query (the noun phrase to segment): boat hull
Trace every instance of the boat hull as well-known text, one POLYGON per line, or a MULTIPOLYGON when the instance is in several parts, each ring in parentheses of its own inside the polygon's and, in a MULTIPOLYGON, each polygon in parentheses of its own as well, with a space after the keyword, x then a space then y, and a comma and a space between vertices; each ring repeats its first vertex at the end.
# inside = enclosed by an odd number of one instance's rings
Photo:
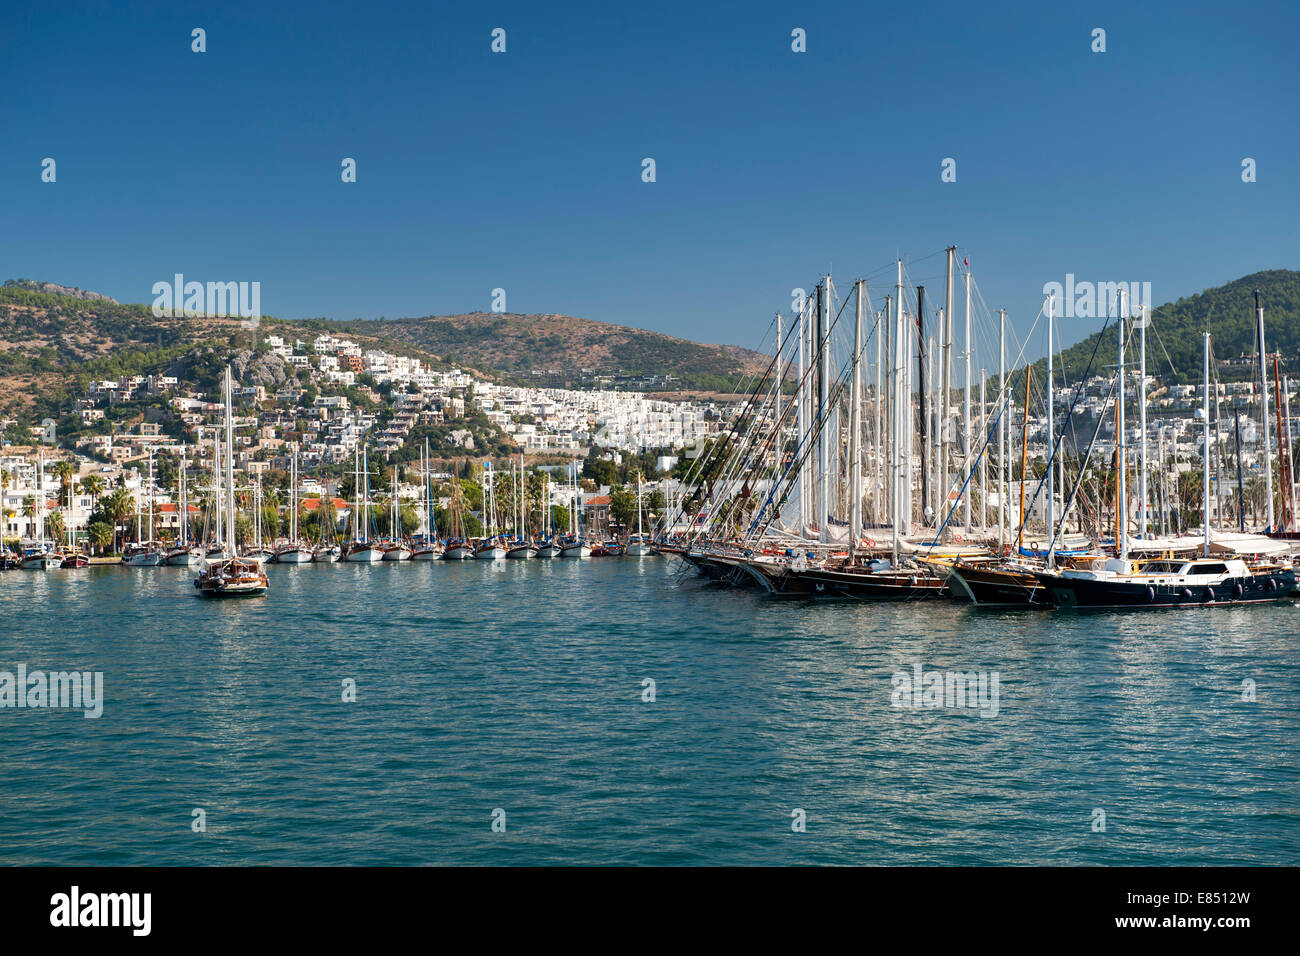
POLYGON ((354 563, 377 563, 383 560, 383 551, 378 545, 358 545, 348 550, 343 560, 354 563))
POLYGON ((134 554, 123 559, 123 563, 131 567, 151 567, 162 566, 165 561, 164 555, 160 553, 151 552, 145 553, 134 554))
POLYGON ((877 572, 822 568, 795 569, 787 565, 751 561, 743 563, 744 569, 768 588, 776 596, 802 598, 836 598, 878 602, 913 601, 949 597, 951 593, 945 581, 930 571, 894 570, 877 572))
POLYGON ((1043 585, 1030 572, 1007 569, 965 566, 959 564, 948 568, 950 590, 954 597, 969 599, 974 606, 987 608, 1050 607, 1051 602, 1043 585))
POLYGON ((1225 606, 1271 602, 1295 597, 1297 593, 1296 571, 1288 568, 1240 577, 1229 577, 1212 584, 1196 584, 1183 582, 1155 583, 1109 579, 1078 578, 1050 572, 1037 572, 1035 576, 1043 585, 1050 601, 1055 607, 1093 609, 1155 608, 1225 606))
POLYGON ((275 558, 276 563, 291 564, 303 564, 313 562, 315 555, 311 549, 294 547, 278 551, 275 558))

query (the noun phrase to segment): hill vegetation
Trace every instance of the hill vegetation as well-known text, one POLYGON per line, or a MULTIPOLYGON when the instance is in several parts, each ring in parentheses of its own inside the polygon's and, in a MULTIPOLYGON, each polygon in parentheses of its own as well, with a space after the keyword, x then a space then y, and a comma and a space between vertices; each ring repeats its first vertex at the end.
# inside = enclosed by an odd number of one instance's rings
MULTIPOLYGON (((1265 345, 1269 352, 1281 351, 1284 367, 1300 353, 1300 270, 1271 270, 1258 272, 1154 308, 1148 334, 1148 373, 1185 383, 1202 381, 1203 332, 1210 331, 1215 360, 1234 359, 1257 352, 1254 292, 1258 288, 1265 315, 1265 345)), ((1106 368, 1116 365, 1114 324, 1104 333, 1098 332, 1060 352, 1057 366, 1077 375, 1082 373, 1096 349, 1098 364, 1106 368), (1097 348, 1098 340, 1103 334, 1108 338, 1097 348)), ((1224 380, 1247 378, 1258 371, 1247 364, 1239 369, 1219 369, 1219 377, 1224 380)), ((1047 366, 1044 359, 1035 365, 1034 378, 1041 382, 1047 366)))

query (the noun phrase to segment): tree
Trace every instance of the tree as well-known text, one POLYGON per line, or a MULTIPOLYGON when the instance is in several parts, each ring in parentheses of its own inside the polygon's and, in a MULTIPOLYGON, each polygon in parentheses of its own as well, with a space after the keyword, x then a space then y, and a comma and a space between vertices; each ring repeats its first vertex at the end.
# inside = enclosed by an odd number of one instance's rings
POLYGON ((611 486, 617 482, 617 467, 611 459, 599 457, 597 452, 593 449, 584 462, 582 470, 582 476, 593 480, 598 485, 611 486))
POLYGON ((134 501, 129 492, 124 488, 118 488, 106 497, 101 504, 112 523, 114 531, 114 544, 115 550, 119 549, 120 538, 117 536, 118 528, 127 520, 134 510, 134 501))
POLYGON ((98 496, 104 491, 104 482, 102 477, 98 475, 92 474, 80 479, 79 486, 81 493, 88 495, 91 499, 91 507, 92 513, 95 509, 98 496))
POLYGON ((625 528, 633 526, 636 520, 637 508, 637 497, 635 492, 622 487, 611 490, 609 513, 614 522, 625 528))
POLYGON ((87 528, 87 535, 92 546, 102 554, 105 548, 110 546, 114 539, 114 530, 108 523, 97 521, 89 524, 87 528))

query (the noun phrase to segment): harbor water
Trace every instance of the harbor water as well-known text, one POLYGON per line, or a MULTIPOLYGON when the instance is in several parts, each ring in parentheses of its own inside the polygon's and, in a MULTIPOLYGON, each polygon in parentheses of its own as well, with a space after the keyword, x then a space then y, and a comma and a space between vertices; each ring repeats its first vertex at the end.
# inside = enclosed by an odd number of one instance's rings
POLYGON ((702 582, 673 558, 270 566, 267 598, 200 600, 185 569, 108 567, 0 574, 0 670, 103 672, 102 716, 56 707, 0 707, 0 863, 112 865, 331 864, 966 864, 1296 864, 1300 854, 1300 609, 1295 604, 1130 613, 982 612, 952 601, 881 605, 779 601, 702 582), (930 706, 899 690, 898 676, 936 671, 996 676, 996 707, 930 706))

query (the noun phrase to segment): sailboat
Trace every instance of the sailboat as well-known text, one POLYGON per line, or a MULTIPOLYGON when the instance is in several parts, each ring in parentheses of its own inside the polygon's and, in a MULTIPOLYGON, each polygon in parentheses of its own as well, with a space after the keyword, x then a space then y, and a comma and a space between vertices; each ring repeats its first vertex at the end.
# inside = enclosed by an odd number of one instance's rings
MULTIPOLYGON (((225 378, 225 464, 226 468, 225 523, 225 539, 221 544, 222 552, 232 556, 208 562, 193 582, 201 597, 235 597, 258 596, 265 594, 268 586, 267 577, 259 562, 255 559, 236 556, 235 535, 235 512, 233 466, 233 411, 231 369, 227 366, 225 378)), ((217 510, 221 510, 223 503, 218 493, 217 510)))
POLYGON ((187 470, 185 448, 182 447, 179 479, 178 526, 178 540, 176 546, 166 553, 165 563, 170 566, 197 567, 203 562, 203 552, 190 542, 187 470))
POLYGON ((484 510, 486 518, 486 535, 473 550, 473 558, 483 560, 498 560, 504 558, 505 552, 494 532, 495 488, 494 473, 490 462, 484 462, 484 510))
POLYGON ((1210 417, 1210 333, 1204 333, 1204 385, 1203 404, 1196 414, 1204 430, 1203 453, 1203 552, 1200 557, 1133 562, 1129 557, 1123 461, 1123 334, 1121 330, 1118 403, 1120 464, 1117 509, 1116 557, 1097 562, 1095 566, 1036 572, 1054 606, 1075 608, 1135 608, 1223 606, 1274 601, 1290 597, 1298 591, 1294 566, 1269 563, 1249 565, 1243 557, 1212 555, 1210 491, 1211 430, 1210 417))
POLYGON ((527 535, 527 509, 525 489, 525 477, 523 456, 521 453, 518 470, 518 478, 516 484, 517 493, 515 502, 517 511, 515 540, 511 542, 506 552, 506 558, 511 559, 530 559, 537 555, 538 549, 527 535))
POLYGON ((554 508, 551 502, 551 485, 549 472, 545 479, 543 498, 547 530, 542 540, 538 544, 537 557, 549 559, 559 557, 562 549, 556 534, 554 522, 554 508))
POLYGON ((422 463, 422 495, 424 522, 424 530, 422 538, 414 543, 411 552, 411 559, 416 560, 436 560, 442 556, 443 549, 438 540, 433 505, 430 471, 428 439, 426 437, 422 463))
POLYGON ((641 557, 653 553, 651 536, 643 532, 642 513, 643 509, 642 505, 643 501, 641 477, 638 473, 637 484, 637 532, 629 536, 624 553, 631 557, 641 557))
POLYGON ((296 445, 291 462, 290 487, 290 528, 288 541, 276 549, 274 559, 277 563, 294 564, 303 564, 312 562, 316 556, 310 544, 300 539, 299 520, 299 453, 296 445))
POLYGON ((412 549, 403 539, 401 525, 397 470, 392 470, 391 491, 388 511, 390 528, 388 541, 383 544, 383 561, 400 561, 409 560, 412 555, 412 549))
POLYGON ((592 550, 590 543, 583 539, 580 514, 581 508, 581 500, 576 477, 576 465, 570 465, 570 484, 572 492, 573 507, 570 512, 570 532, 560 543, 560 557, 565 558, 586 558, 591 556, 592 550))
POLYGON ((166 558, 166 553, 162 545, 154 539, 154 526, 153 469, 152 450, 150 450, 148 461, 148 482, 149 486, 148 523, 149 533, 147 539, 143 533, 143 510, 142 499, 144 489, 142 485, 136 496, 137 514, 137 540, 134 546, 128 547, 123 554, 122 563, 134 567, 151 567, 164 565, 166 558))
POLYGON ((318 504, 320 522, 324 541, 313 550, 313 561, 320 563, 335 563, 341 561, 343 556, 343 548, 334 538, 334 534, 337 529, 335 521, 326 519, 330 512, 328 489, 324 490, 318 504))
POLYGON ((356 494, 357 498, 352 522, 354 539, 348 546, 343 559, 349 562, 366 563, 377 563, 383 559, 383 547, 379 542, 370 540, 369 533, 371 520, 368 472, 368 456, 363 448, 357 454, 356 494))
POLYGON ((465 514, 465 507, 461 482, 460 478, 454 478, 452 482, 452 499, 448 514, 449 521, 448 536, 442 557, 446 560, 458 561, 473 558, 473 548, 466 535, 465 514))
POLYGON ((46 486, 43 450, 39 457, 37 492, 33 505, 34 524, 33 545, 27 549, 19 560, 19 567, 25 570, 53 570, 61 567, 63 559, 50 542, 45 539, 46 486))

